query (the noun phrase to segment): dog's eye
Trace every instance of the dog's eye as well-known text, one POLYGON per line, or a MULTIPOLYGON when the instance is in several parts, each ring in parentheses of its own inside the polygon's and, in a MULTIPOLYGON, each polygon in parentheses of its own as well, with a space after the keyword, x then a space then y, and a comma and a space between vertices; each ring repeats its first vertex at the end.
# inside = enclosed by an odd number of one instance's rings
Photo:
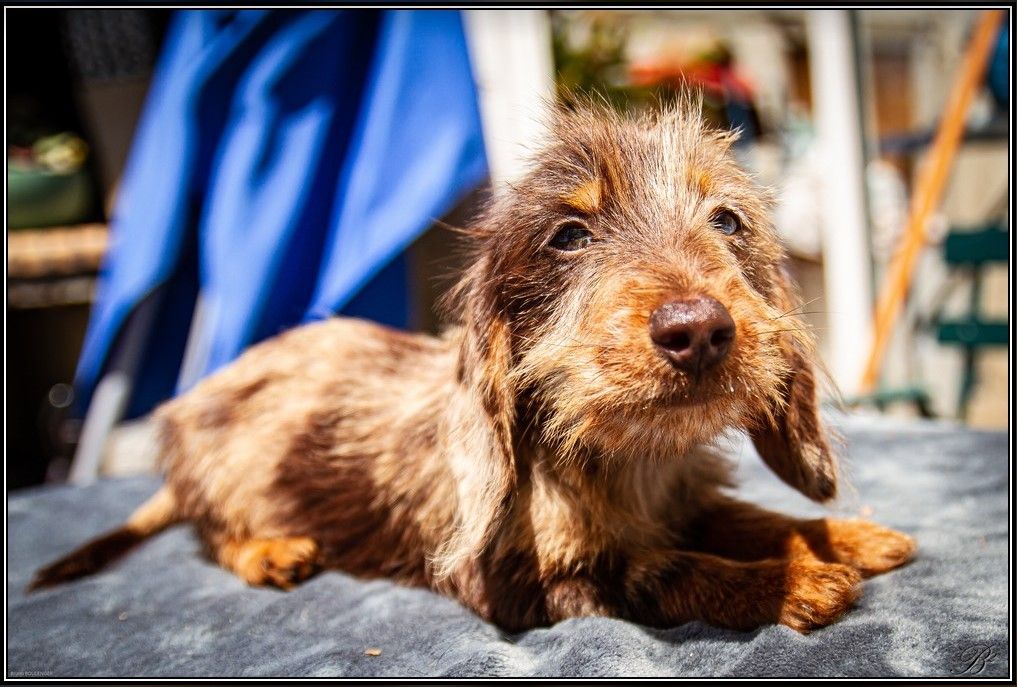
POLYGON ((557 250, 567 252, 578 251, 586 248, 593 242, 593 235, 584 225, 578 222, 572 221, 561 226, 548 243, 548 246, 557 250))
POLYGON ((742 226, 741 222, 735 214, 726 210, 717 214, 712 221, 713 226, 719 230, 724 234, 729 236, 739 232, 742 226))

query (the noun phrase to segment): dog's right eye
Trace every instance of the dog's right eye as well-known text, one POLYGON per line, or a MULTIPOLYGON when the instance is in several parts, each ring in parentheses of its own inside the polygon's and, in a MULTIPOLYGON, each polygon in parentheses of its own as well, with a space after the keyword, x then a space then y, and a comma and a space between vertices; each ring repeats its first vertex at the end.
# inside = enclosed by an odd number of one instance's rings
POLYGON ((593 241, 593 235, 581 222, 571 221, 561 226, 547 244, 550 247, 563 252, 572 252, 581 250, 587 248, 593 241))
POLYGON ((737 216, 732 212, 727 210, 723 210, 714 217, 713 221, 713 225, 722 232, 725 236, 731 236, 741 230, 741 222, 737 216))

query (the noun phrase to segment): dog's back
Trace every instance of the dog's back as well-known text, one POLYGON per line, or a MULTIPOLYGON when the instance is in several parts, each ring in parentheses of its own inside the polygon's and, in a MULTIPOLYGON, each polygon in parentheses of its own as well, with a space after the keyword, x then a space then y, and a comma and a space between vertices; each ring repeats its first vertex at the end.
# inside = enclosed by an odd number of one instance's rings
POLYGON ((446 340, 424 335, 408 334, 359 319, 337 318, 294 329, 251 348, 234 363, 203 380, 189 392, 162 405, 152 417, 158 429, 165 486, 152 501, 164 504, 156 527, 118 531, 65 557, 39 574, 34 586, 45 586, 93 572, 171 522, 192 521, 213 554, 231 542, 299 536, 313 538, 319 547, 314 564, 346 569, 364 576, 391 576, 411 582, 424 583, 425 539, 446 526, 451 515, 449 494, 441 494, 448 480, 437 454, 436 416, 443 410, 455 360, 446 340), (434 485, 429 491, 419 490, 420 481, 434 485), (79 562, 87 548, 88 563, 79 562))

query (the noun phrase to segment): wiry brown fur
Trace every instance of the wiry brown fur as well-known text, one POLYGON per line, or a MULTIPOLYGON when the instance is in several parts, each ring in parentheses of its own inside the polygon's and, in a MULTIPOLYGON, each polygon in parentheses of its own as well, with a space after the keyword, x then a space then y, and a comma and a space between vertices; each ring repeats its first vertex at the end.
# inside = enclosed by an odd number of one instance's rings
MULTIPOLYGON (((802 631, 834 621, 856 598, 860 576, 883 572, 910 559, 914 543, 906 536, 860 520, 796 520, 737 502, 720 491, 729 483, 727 464, 710 443, 727 427, 747 429, 766 463, 785 481, 817 501, 834 496, 837 472, 817 410, 812 344, 800 320, 769 213, 769 199, 729 157, 730 135, 707 130, 688 106, 631 120, 590 106, 556 114, 551 138, 528 175, 487 211, 470 232, 476 255, 446 304, 455 324, 439 338, 401 333, 365 322, 338 318, 296 329, 253 348, 232 365, 159 409, 166 485, 160 498, 174 507, 144 529, 145 536, 174 520, 192 520, 215 558, 251 583, 289 586, 322 567, 433 587, 506 628, 521 629, 580 615, 615 615, 658 626, 696 619, 741 629, 779 621, 802 631), (724 304, 737 326, 734 344, 722 365, 695 378, 671 365, 650 340, 647 318, 663 302, 706 295, 724 304), (582 221, 595 239, 587 250, 560 252, 546 245, 563 221, 582 221), (721 209, 736 214, 744 229, 727 237, 712 224, 721 209)), ((75 576, 74 554, 39 574, 39 586, 75 576)))

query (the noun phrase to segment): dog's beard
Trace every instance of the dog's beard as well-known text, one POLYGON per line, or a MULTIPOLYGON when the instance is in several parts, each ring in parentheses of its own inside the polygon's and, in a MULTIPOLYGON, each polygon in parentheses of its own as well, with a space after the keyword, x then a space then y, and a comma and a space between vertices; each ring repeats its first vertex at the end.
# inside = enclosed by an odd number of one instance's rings
POLYGON ((760 340, 736 346, 722 363, 695 376, 676 369, 663 356, 640 342, 629 347, 608 347, 593 343, 581 346, 565 342, 577 340, 551 336, 535 340, 522 357, 512 376, 518 388, 528 388, 532 407, 530 424, 541 441, 565 462, 587 459, 669 460, 710 442, 730 428, 746 429, 760 418, 768 417, 780 402, 785 365, 775 345, 760 340))
POLYGON ((586 365, 562 365, 544 378, 544 383, 531 388, 533 414, 531 426, 536 428, 541 441, 565 462, 587 459, 610 460, 670 460, 688 453, 698 446, 710 443, 730 427, 747 428, 754 417, 765 416, 779 395, 775 382, 743 373, 734 364, 706 372, 695 380, 685 378, 664 362, 656 379, 629 385, 618 383, 601 369, 590 373, 586 365))

